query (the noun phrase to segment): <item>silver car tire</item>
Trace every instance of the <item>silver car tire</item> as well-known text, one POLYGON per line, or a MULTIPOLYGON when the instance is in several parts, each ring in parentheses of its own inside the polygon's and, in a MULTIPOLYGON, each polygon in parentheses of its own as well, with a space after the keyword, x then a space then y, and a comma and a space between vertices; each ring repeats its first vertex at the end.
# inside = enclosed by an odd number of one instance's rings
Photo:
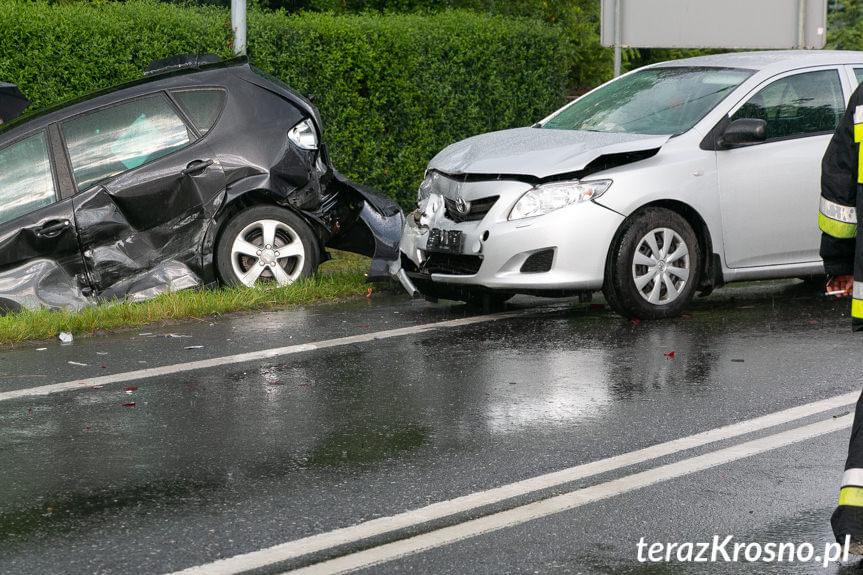
POLYGON ((260 205, 242 211, 229 220, 219 236, 216 251, 216 265, 219 276, 223 283, 251 287, 255 285, 288 285, 298 280, 311 276, 317 269, 319 257, 318 241, 304 220, 289 210, 274 206, 260 205))
POLYGON ((620 233, 609 254, 603 288, 606 299, 617 312, 629 318, 648 319, 658 319, 676 316, 690 303, 699 282, 702 257, 699 243, 691 225, 679 213, 663 208, 649 208, 632 216, 620 233))

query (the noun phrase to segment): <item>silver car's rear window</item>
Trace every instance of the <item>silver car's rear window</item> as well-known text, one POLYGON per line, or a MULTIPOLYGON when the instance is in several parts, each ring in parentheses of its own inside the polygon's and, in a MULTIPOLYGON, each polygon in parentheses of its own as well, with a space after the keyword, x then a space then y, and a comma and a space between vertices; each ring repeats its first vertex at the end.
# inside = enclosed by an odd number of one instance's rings
POLYGON ((642 70, 620 78, 581 98, 559 112, 544 124, 542 128, 658 135, 672 135, 686 132, 737 86, 754 73, 750 70, 726 68, 686 67, 662 67, 642 70))

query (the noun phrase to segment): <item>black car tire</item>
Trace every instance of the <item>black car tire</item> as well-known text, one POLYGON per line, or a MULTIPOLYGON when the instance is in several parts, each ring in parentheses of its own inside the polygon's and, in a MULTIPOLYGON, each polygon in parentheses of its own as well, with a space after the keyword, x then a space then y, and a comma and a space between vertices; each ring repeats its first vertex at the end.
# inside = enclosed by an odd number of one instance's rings
POLYGON ((216 249, 216 265, 218 274, 223 283, 231 285, 260 285, 265 284, 286 285, 310 276, 317 270, 320 250, 317 239, 308 224, 299 216, 287 209, 269 205, 259 205, 241 211, 228 221, 220 234, 216 249), (272 238, 264 238, 270 233, 272 238))
POLYGON ((603 292, 609 304, 620 314, 628 318, 657 319, 677 316, 691 300, 699 281, 701 262, 701 250, 695 234, 691 226, 680 214, 664 208, 648 208, 634 216, 625 225, 611 249, 606 265, 603 292))

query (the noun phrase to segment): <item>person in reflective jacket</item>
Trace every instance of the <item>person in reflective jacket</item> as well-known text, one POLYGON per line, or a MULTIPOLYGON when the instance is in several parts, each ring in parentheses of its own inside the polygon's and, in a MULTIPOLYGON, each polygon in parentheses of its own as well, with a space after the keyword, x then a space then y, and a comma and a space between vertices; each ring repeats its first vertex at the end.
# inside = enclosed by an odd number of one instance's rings
MULTIPOLYGON (((860 226, 858 198, 863 199, 863 164, 860 160, 863 150, 863 84, 856 89, 823 157, 822 163, 819 226, 822 232, 820 252, 827 275, 826 293, 839 297, 852 295, 852 331, 863 331, 863 233, 857 233, 860 226)), ((863 554, 863 431, 863 393, 857 403, 838 505, 830 520, 837 541, 844 544, 846 536, 850 536, 849 552, 859 555, 863 554)))

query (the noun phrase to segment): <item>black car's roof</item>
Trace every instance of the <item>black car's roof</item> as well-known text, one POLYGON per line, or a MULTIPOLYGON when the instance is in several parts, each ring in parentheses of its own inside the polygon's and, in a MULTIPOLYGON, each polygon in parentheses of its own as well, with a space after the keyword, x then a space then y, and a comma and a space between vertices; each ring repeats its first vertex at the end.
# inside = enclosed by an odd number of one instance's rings
MULTIPOLYGON (((198 83, 202 85, 227 84, 232 72, 246 70, 250 76, 255 76, 253 83, 263 86, 271 83, 253 73, 246 57, 239 57, 220 62, 204 64, 197 67, 187 67, 154 74, 87 94, 35 112, 26 114, 10 122, 0 125, 0 135, 15 129, 30 126, 35 130, 66 117, 78 114, 110 102, 113 95, 123 92, 122 99, 128 98, 156 90, 184 87, 198 83)), ((310 113, 317 116, 316 112, 300 95, 278 86, 265 86, 269 89, 288 96, 303 108, 307 108, 310 113)), ((25 128, 22 132, 30 132, 25 128)))

